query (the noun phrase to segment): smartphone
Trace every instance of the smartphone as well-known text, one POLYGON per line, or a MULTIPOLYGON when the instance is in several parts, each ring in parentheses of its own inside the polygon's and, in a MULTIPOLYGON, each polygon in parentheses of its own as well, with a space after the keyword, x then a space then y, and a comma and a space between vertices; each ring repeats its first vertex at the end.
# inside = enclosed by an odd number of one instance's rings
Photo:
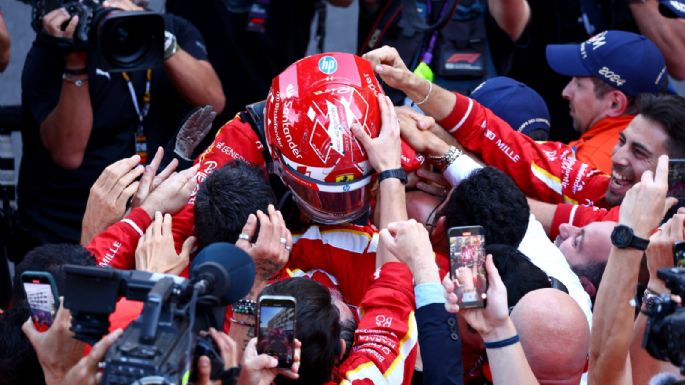
POLYGON ((264 295, 259 298, 258 305, 258 337, 257 350, 259 354, 266 354, 278 358, 278 368, 289 368, 293 365, 294 346, 294 342, 296 327, 296 301, 294 297, 290 296, 276 296, 264 295))
POLYGON ((664 219, 664 223, 666 221, 676 214, 679 207, 685 206, 685 159, 669 159, 668 182, 668 191, 667 196, 678 198, 678 203, 669 210, 664 219))
POLYGON ((57 310, 59 306, 59 298, 54 278, 49 272, 35 271, 27 271, 21 274, 21 278, 35 328, 39 331, 46 331, 52 324, 55 318, 57 310))
POLYGON ((685 241, 676 241, 673 246, 674 264, 675 267, 679 267, 681 268, 685 267, 685 241))
POLYGON ((453 227, 448 230, 448 234, 450 247, 450 256, 449 260, 450 268, 450 275, 452 279, 459 278, 460 286, 455 289, 459 300, 458 305, 462 308, 475 308, 484 307, 486 302, 487 280, 485 269, 485 239, 484 228, 481 226, 465 226, 463 227, 453 227))

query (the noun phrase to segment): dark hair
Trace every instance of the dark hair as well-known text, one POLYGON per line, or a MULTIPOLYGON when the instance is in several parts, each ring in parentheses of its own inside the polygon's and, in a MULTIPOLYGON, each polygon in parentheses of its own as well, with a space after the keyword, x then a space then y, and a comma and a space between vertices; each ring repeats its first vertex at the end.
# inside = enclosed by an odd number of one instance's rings
MULTIPOLYGON (((301 362, 299 370, 300 378, 294 383, 309 384, 323 384, 331 380, 338 355, 340 351, 341 325, 339 312, 333 301, 330 291, 323 285, 313 280, 305 278, 290 278, 275 282, 264 289, 261 294, 276 295, 289 295, 295 297, 297 302, 296 309, 296 336, 302 344, 301 357, 301 362)), ((279 376, 277 383, 281 384, 293 382, 279 376)))
POLYGON ((652 94, 643 94, 638 98, 637 105, 637 113, 650 121, 658 124, 665 130, 669 137, 669 156, 673 158, 685 156, 685 98, 677 95, 663 94, 656 95, 652 94))
POLYGON ((543 288, 550 288, 551 284, 546 273, 530 261, 528 257, 514 247, 509 245, 495 244, 490 244, 485 247, 486 253, 492 254, 494 263, 507 289, 507 298, 509 306, 513 306, 526 294, 531 291, 543 288))
POLYGON ((485 228, 486 242, 491 243, 506 244, 517 248, 527 230, 530 210, 525 196, 508 175, 492 167, 486 167, 475 171, 465 180, 456 187, 438 216, 446 216, 446 228, 458 226, 480 225, 485 228))
POLYGON ((94 256, 81 245, 63 244, 49 244, 37 247, 30 251, 16 267, 14 281, 13 306, 26 306, 25 301, 25 295, 21 280, 21 274, 26 271, 45 271, 51 273, 54 279, 59 293, 64 293, 65 275, 63 271, 63 265, 68 264, 72 264, 84 266, 95 266, 96 262, 94 256))
POLYGON ((29 318, 29 311, 25 308, 12 308, 0 316, 0 385, 45 385, 44 374, 32 345, 21 329, 22 324, 29 318))
POLYGON ((259 168, 250 166, 246 163, 241 161, 234 161, 214 171, 201 185, 197 193, 195 205, 195 233, 200 247, 216 242, 226 242, 235 243, 249 215, 259 210, 266 212, 269 204, 275 204, 275 197, 270 186, 259 168))

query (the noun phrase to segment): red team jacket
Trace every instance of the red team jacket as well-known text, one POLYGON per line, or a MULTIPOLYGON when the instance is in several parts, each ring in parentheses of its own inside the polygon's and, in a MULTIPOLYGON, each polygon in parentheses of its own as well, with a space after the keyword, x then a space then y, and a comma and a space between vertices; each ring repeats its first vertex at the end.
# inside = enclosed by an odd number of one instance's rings
POLYGON ((468 150, 479 155, 486 164, 496 167, 511 176, 518 186, 528 197, 545 202, 558 204, 554 220, 556 230, 559 223, 568 223, 571 219, 578 227, 596 221, 618 220, 618 208, 612 209, 603 199, 610 179, 609 175, 577 160, 571 147, 559 142, 545 142, 539 143, 527 136, 514 130, 491 111, 474 100, 456 93, 457 101, 451 113, 439 123, 468 150))
MULTIPOLYGON (((352 353, 340 366, 335 374, 337 382, 356 384, 410 384, 416 356, 417 333, 413 310, 415 306, 411 273, 404 265, 395 263, 384 265, 379 274, 375 275, 375 250, 378 240, 377 232, 370 226, 339 225, 335 226, 313 226, 300 236, 294 235, 294 244, 289 267, 310 270, 316 268, 323 269, 338 277, 347 277, 339 283, 342 293, 348 303, 360 306, 363 315, 357 329, 352 353)), ((241 160, 263 169, 266 175, 265 160, 262 154, 263 145, 250 125, 240 119, 239 114, 219 130, 213 142, 195 162, 201 164, 197 177, 199 184, 216 169, 234 160, 241 160)), ((152 220, 143 209, 133 209, 127 217, 96 236, 87 247, 96 257, 98 265, 124 269, 135 269, 135 249, 139 239, 152 220)), ((173 218, 173 234, 178 251, 185 239, 193 233, 195 193, 188 202, 173 218)), ((116 321, 121 327, 123 322, 120 315, 116 321)))

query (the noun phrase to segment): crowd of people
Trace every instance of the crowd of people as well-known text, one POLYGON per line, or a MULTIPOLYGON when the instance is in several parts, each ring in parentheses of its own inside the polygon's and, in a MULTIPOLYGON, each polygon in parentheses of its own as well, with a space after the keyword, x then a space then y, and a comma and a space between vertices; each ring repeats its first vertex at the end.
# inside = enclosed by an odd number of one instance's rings
MULTIPOLYGON (((360 52, 305 55, 313 14, 325 15, 318 1, 225 0, 203 6, 177 0, 166 4, 163 58, 152 68, 126 72, 102 70, 98 50, 70 45, 80 21, 63 7, 45 11, 41 28, 25 62, 22 85, 24 147, 18 190, 18 212, 7 247, 16 263, 12 298, 0 315, 0 384, 99 384, 108 369, 105 357, 134 350, 115 343, 137 318, 154 312, 140 301, 121 297, 108 317, 109 333, 91 346, 75 338, 72 300, 61 297, 46 331, 36 329, 21 276, 27 272, 50 272, 57 293, 65 295, 68 265, 149 272, 188 278, 198 252, 215 243, 230 243, 248 255, 256 271, 248 294, 233 304, 215 304, 214 323, 200 334, 210 337, 220 359, 207 355, 189 363, 191 383, 214 384, 585 384, 592 385, 678 383, 685 371, 685 344, 677 326, 654 328, 654 316, 683 311, 679 288, 685 287, 685 270, 675 268, 674 245, 685 240, 685 197, 669 196, 669 159, 685 158, 685 100, 669 87, 669 77, 683 77, 685 2, 675 0, 615 2, 583 1, 576 10, 588 35, 570 44, 540 44, 543 14, 565 10, 559 2, 501 0, 424 3, 420 13, 407 11, 407 1, 360 1, 360 52), (286 348, 293 365, 284 369, 277 358, 260 352, 258 307, 261 296, 287 296, 296 304, 286 348), (449 33, 465 33, 464 26, 480 28, 487 44, 447 46, 449 33), (532 71, 521 69, 539 55, 565 86, 532 71), (480 225, 480 236, 457 244, 451 229, 480 225), (452 20, 439 29, 427 28, 415 19, 422 13, 452 20), (562 120, 549 92, 555 88, 569 107, 562 120), (681 279, 680 286, 666 283, 662 272, 667 268, 681 279), (468 62, 471 78, 462 76, 468 62)), ((146 9, 141 1, 107 0, 102 5, 137 13, 146 9)), ((98 298, 102 286, 94 283, 90 293, 70 293, 98 298)), ((335 6, 349 6, 350 0, 328 0, 335 6)), ((0 52, 9 42, 0 32, 0 52)), ((150 377, 138 383, 163 383, 150 377)))

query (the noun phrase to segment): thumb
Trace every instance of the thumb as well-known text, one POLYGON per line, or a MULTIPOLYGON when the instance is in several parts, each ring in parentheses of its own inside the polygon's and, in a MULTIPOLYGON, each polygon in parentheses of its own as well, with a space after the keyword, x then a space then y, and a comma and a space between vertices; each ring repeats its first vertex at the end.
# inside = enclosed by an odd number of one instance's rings
POLYGON ((393 252, 395 248, 395 239, 388 229, 386 228, 381 230, 379 234, 380 242, 378 243, 382 243, 388 250, 389 251, 394 254, 393 252))
POLYGON ((252 364, 251 363, 252 368, 256 370, 271 369, 277 367, 278 363, 277 359, 271 356, 264 354, 260 354, 251 360, 252 364))
POLYGON ((190 236, 184 241, 180 255, 181 259, 189 259, 190 255, 194 248, 196 241, 196 237, 192 236, 190 236))
POLYGON ((487 272, 489 284, 494 288, 498 288, 504 286, 503 282, 497 269, 494 263, 492 255, 488 254, 486 257, 485 266, 487 272))
POLYGON ((674 206, 679 202, 677 198, 673 197, 667 197, 665 201, 664 210, 663 209, 662 217, 666 215, 670 209, 674 206))

